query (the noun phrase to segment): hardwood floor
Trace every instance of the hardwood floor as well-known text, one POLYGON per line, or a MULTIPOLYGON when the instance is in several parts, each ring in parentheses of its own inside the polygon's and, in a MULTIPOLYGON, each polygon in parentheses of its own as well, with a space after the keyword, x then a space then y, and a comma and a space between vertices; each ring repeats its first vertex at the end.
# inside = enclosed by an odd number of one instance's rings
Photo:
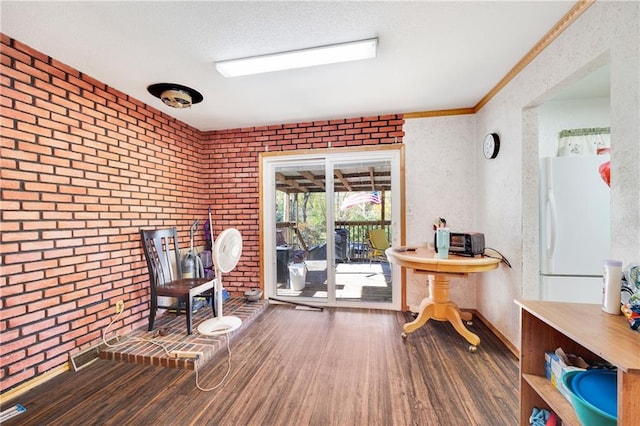
MULTIPOLYGON (((299 310, 284 305, 270 307, 246 331, 231 341, 231 373, 223 386, 211 392, 203 392, 195 388, 195 373, 191 371, 100 360, 76 373, 65 373, 7 404, 3 409, 20 402, 28 410, 5 424, 36 424, 69 425, 73 424, 194 425, 515 425, 518 421, 517 360, 484 325, 477 321, 471 328, 483 339, 476 354, 467 351, 468 344, 448 323, 433 321, 404 340, 400 337, 401 325, 411 319, 408 314, 378 310, 326 309, 322 312, 299 310)), ((213 387, 224 376, 227 366, 227 353, 223 352, 199 368, 201 387, 213 387)))

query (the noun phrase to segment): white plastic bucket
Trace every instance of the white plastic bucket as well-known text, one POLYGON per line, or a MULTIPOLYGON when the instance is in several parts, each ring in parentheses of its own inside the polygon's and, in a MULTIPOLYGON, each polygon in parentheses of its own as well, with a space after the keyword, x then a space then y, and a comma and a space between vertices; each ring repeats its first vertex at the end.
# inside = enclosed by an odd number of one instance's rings
POLYGON ((288 265, 290 277, 290 289, 298 291, 304 289, 306 280, 306 275, 307 271, 306 264, 302 263, 293 263, 288 265))

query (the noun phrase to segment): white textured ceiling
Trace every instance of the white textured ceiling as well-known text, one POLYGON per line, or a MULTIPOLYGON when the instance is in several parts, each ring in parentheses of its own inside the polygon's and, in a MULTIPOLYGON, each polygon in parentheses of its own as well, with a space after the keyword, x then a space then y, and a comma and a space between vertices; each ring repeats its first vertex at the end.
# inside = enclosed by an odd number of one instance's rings
POLYGON ((86 74, 201 130, 225 129, 327 119, 474 107, 576 2, 570 1, 482 1, 266 2, 164 1, 116 2, 20 2, 2 0, 0 31, 86 74), (324 45, 374 37, 379 39, 377 59, 228 79, 217 73, 214 66, 215 61, 324 45), (177 83, 192 87, 204 95, 204 101, 186 110, 177 110, 166 106, 147 92, 146 86, 160 82, 177 83))

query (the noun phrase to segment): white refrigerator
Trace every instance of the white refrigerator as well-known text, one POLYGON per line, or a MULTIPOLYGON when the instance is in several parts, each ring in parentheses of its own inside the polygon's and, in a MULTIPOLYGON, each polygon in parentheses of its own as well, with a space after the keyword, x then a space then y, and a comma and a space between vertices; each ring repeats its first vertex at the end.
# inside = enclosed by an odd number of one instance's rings
POLYGON ((600 165, 609 160, 609 154, 589 156, 548 157, 541 160, 540 173, 540 257, 541 300, 583 303, 602 303, 602 281, 603 261, 610 256, 610 189, 601 177, 599 171, 600 165))

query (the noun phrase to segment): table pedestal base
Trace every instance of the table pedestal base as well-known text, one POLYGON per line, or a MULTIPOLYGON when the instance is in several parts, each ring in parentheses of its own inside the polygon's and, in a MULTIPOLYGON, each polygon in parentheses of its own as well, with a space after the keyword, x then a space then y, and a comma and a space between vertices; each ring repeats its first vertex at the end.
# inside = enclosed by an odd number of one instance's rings
POLYGON ((480 344, 480 338, 465 327, 463 321, 471 321, 472 317, 471 313, 461 311, 456 304, 449 299, 449 289, 450 287, 448 275, 440 274, 429 275, 429 282, 430 296, 424 299, 420 304, 418 315, 414 321, 408 323, 403 326, 403 337, 423 326, 430 319, 450 322, 458 333, 466 339, 471 345, 470 350, 475 352, 475 348, 480 344))

